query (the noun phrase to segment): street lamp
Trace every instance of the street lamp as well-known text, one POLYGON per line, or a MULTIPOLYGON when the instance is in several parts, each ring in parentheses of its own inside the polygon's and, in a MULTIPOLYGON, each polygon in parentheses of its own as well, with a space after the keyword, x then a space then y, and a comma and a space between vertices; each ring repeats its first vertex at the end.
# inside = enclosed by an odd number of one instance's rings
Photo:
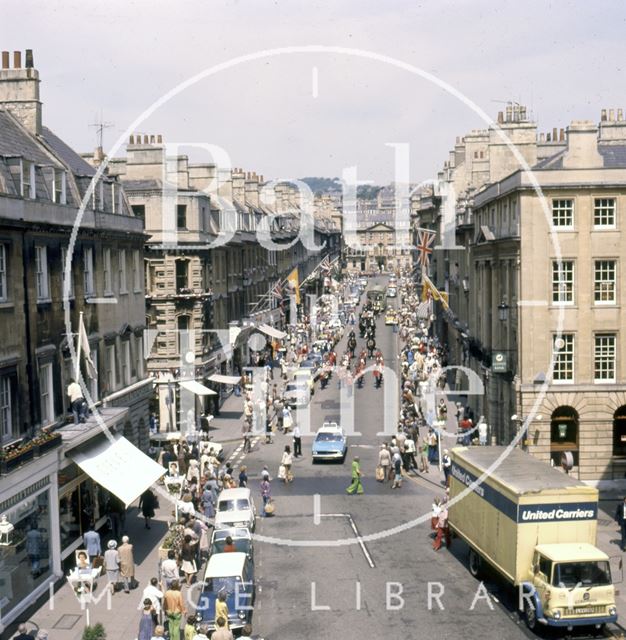
POLYGON ((498 306, 498 312, 499 320, 502 322, 506 322, 508 319, 508 315, 509 307, 503 300, 498 306))

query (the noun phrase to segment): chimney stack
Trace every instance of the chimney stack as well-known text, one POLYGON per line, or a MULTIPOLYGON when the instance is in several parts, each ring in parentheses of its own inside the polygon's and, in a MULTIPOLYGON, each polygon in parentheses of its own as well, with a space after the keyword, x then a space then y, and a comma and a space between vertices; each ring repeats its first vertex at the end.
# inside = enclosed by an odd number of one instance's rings
POLYGON ((22 52, 18 51, 13 51, 13 68, 10 67, 10 51, 2 51, 2 67, 0 71, 0 107, 10 112, 27 130, 36 135, 41 134, 42 126, 42 107, 39 97, 39 75, 37 70, 33 68, 33 52, 29 48, 26 52, 26 68, 22 68, 22 52))
POLYGON ((592 121, 573 121, 567 129, 567 148, 563 158, 563 169, 578 168, 600 168, 604 166, 604 160, 598 149, 598 131, 597 127, 592 121))

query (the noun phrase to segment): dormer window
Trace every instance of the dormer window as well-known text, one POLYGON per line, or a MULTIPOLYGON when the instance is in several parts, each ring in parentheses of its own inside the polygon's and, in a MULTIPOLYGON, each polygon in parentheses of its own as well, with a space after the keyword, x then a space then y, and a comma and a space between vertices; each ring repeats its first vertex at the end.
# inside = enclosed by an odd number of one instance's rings
POLYGON ((23 198, 36 199, 35 170, 35 165, 33 162, 23 159, 21 165, 21 194, 23 198))
POLYGON ((60 204, 67 204, 66 187, 66 175, 65 171, 58 169, 54 169, 53 187, 52 191, 53 201, 60 204))

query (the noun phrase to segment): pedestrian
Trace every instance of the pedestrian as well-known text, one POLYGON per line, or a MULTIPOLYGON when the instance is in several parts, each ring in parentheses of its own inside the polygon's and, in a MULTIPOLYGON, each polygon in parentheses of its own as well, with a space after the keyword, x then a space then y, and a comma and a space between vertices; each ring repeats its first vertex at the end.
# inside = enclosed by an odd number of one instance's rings
POLYGON ((154 621, 155 625, 159 624, 161 620, 161 616, 163 593, 159 587, 158 579, 154 577, 150 579, 150 584, 144 588, 142 596, 142 602, 145 604, 146 599, 149 599, 152 604, 154 621))
POLYGON ((99 533, 95 531, 95 523, 90 520, 88 531, 83 534, 83 542, 87 551, 88 557, 89 555, 90 564, 93 568, 95 558, 102 554, 101 547, 101 538, 99 533))
POLYGON ((252 640, 251 633, 252 635, 252 628, 250 624, 246 624, 242 629, 242 633, 240 637, 239 636, 239 640, 252 640))
POLYGON ((281 462, 281 466, 284 467, 284 479, 285 485, 293 480, 293 475, 291 471, 291 467, 293 461, 289 445, 286 445, 282 457, 281 462))
POLYGON ((405 467, 407 472, 413 470, 417 472, 418 466, 415 456, 416 451, 416 447, 415 443, 411 437, 407 436, 405 443, 405 452, 404 456, 405 462, 405 467))
POLYGON ((419 447, 420 473, 429 473, 429 462, 428 458, 429 450, 429 446, 426 438, 423 438, 419 447))
POLYGON ((209 520, 215 517, 215 500, 211 486, 207 481, 201 497, 201 504, 205 518, 205 519, 209 520))
POLYGON ((198 629, 196 634, 193 638, 193 640, 209 640, 209 629, 207 625, 201 625, 198 629))
POLYGON ((154 634, 152 639, 150 640, 159 640, 165 637, 165 630, 164 626, 160 625, 157 625, 154 630, 154 634))
POLYGON ((347 493, 352 495, 356 493, 357 494, 363 494, 364 492, 361 479, 360 460, 359 456, 355 456, 352 463, 351 472, 351 479, 352 481, 350 485, 346 490, 347 493))
POLYGON ((117 547, 117 542, 114 540, 110 540, 107 545, 107 550, 104 555, 104 566, 106 571, 108 583, 112 593, 115 593, 115 589, 119 582, 120 572, 120 556, 117 547))
POLYGON ((445 487, 449 487, 449 482, 451 470, 451 466, 452 464, 448 449, 444 449, 442 459, 442 463, 444 475, 444 481, 445 487))
POLYGON ((428 455, 428 461, 432 464, 436 462, 437 456, 437 450, 438 440, 437 435, 433 429, 431 428, 428 433, 428 448, 429 446, 428 455))
POLYGON ((437 526, 437 522, 442 509, 441 504, 441 499, 437 497, 433 501, 431 509, 431 530, 435 533, 437 526))
POLYGON ((70 404, 74 419, 74 424, 85 423, 86 421, 86 412, 87 406, 85 402, 82 389, 73 377, 67 388, 67 394, 70 399, 70 404))
POLYGON ((479 444, 481 446, 487 446, 487 432, 488 428, 483 416, 481 416, 478 424, 479 444))
POLYGON ((229 629, 227 619, 222 616, 216 617, 216 629, 211 636, 211 640, 233 640, 233 634, 229 629))
POLYGON ((186 620, 186 624, 185 624, 183 636, 185 640, 193 640, 196 634, 195 625, 195 615, 189 615, 186 620))
POLYGON ((390 479, 391 460, 391 456, 390 452, 386 443, 383 443, 380 448, 379 454, 378 465, 382 468, 383 472, 383 479, 390 479))
POLYGON ((186 578, 187 585, 191 585, 194 577, 197 572, 197 568, 195 559, 197 546, 199 541, 193 539, 191 535, 187 534, 184 538, 181 551, 181 568, 186 578))
POLYGON ((145 521, 145 528, 150 530, 150 521, 155 515, 155 509, 157 505, 157 500, 155 495, 149 487, 140 497, 139 506, 145 521))
POLYGON ((187 613, 183 598, 180 589, 180 584, 178 580, 174 580, 164 595, 164 609, 168 622, 169 640, 180 640, 180 626, 182 617, 187 613))
POLYGON ((153 636, 156 625, 155 624, 153 615, 154 611, 152 602, 150 598, 145 598, 143 602, 143 609, 140 618, 138 635, 137 636, 137 640, 150 640, 153 636))
POLYGON ((260 485, 260 491, 263 503, 263 507, 261 517, 265 517, 266 513, 265 509, 267 505, 271 500, 271 487, 268 474, 268 476, 262 475, 262 479, 260 485))
POLYGON ((242 488, 246 488, 247 486, 248 481, 247 468, 246 466, 241 466, 240 468, 239 479, 239 487, 242 488))
POLYGON ((300 429, 297 423, 294 427, 293 432, 294 457, 298 457, 302 456, 301 435, 300 429))
POLYGON ((35 640, 49 640, 49 635, 47 630, 43 629, 39 629, 35 638, 35 640))
POLYGON ((392 465, 394 474, 394 478, 393 483, 391 488, 393 489, 401 487, 402 481, 402 458, 399 452, 395 452, 392 458, 392 465))
POLYGON ((122 579, 125 593, 129 593, 130 588, 134 581, 134 574, 135 570, 133 549, 133 545, 129 543, 129 539, 128 536, 122 536, 122 543, 119 548, 120 568, 120 575, 122 579))
POLYGON ((26 624, 20 623, 17 630, 19 635, 14 636, 13 640, 33 640, 33 635, 28 632, 26 624))
POLYGON ((293 424, 293 420, 292 416, 291 409, 285 404, 283 408, 283 432, 287 434, 291 428, 292 430, 293 424))
POLYGON ((161 564, 161 576, 163 583, 163 587, 165 591, 169 590, 173 581, 179 579, 179 566, 176 558, 176 554, 173 549, 169 549, 167 553, 167 559, 163 560, 161 564))
POLYGON ((618 504, 616 509, 615 518, 616 521, 620 527, 621 535, 621 542, 620 547, 624 553, 626 550, 626 496, 625 496, 622 503, 618 504))
POLYGON ((433 544, 433 548, 436 552, 440 549, 442 542, 445 536, 446 549, 451 547, 451 536, 448 524, 448 514, 447 507, 444 506, 441 510, 438 517, 436 528, 436 536, 433 544))
MULTIPOLYGON (((221 590, 218 595, 215 605, 215 623, 216 629, 224 628, 226 630, 230 631, 229 624, 229 611, 227 601, 227 593, 225 590, 221 590), (219 623, 221 618, 222 624, 219 623)), ((216 637, 214 633, 213 638, 216 637)))

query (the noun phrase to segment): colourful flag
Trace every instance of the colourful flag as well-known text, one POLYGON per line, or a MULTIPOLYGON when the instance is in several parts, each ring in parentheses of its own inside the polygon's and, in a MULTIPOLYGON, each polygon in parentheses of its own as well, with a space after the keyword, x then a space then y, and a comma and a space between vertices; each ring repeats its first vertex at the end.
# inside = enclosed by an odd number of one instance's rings
POLYGON ((78 339, 80 343, 80 350, 84 354, 87 372, 89 378, 94 380, 97 376, 97 371, 91 356, 91 352, 84 322, 83 314, 81 313, 80 315, 78 339))
POLYGON ((295 267, 286 279, 292 291, 295 295, 296 304, 300 304, 300 292, 298 271, 298 267, 295 267))
POLYGON ((428 269, 431 254, 433 253, 432 245, 435 239, 435 232, 422 228, 418 228, 417 233, 417 240, 418 262, 424 269, 428 269))

